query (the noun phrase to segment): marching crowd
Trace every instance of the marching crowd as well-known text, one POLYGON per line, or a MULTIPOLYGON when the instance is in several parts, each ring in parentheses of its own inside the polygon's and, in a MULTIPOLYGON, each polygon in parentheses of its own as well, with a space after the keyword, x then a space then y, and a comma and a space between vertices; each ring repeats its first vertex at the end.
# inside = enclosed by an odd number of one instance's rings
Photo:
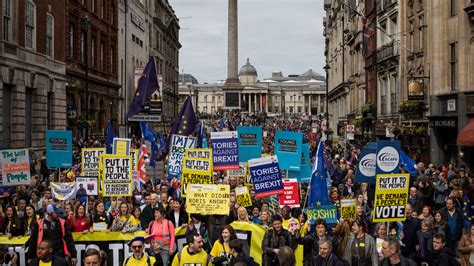
MULTIPOLYGON (((266 198, 257 199, 251 186, 250 191, 252 206, 244 208, 237 204, 235 188, 245 185, 243 179, 225 176, 225 172, 216 172, 214 178, 216 183, 231 185, 230 210, 229 215, 213 215, 187 214, 185 199, 181 197, 179 179, 168 180, 166 174, 146 184, 131 197, 77 196, 75 200, 59 201, 52 197, 49 183, 57 177, 45 165, 46 156, 32 159, 32 180, 30 186, 16 186, 4 192, 1 206, 0 232, 9 239, 25 236, 30 236, 26 242, 28 265, 108 265, 106 247, 88 249, 82 256, 83 260, 79 262, 72 233, 90 234, 99 230, 129 234, 144 230, 149 237, 134 236, 128 243, 132 255, 121 262, 126 265, 259 265, 249 256, 249 242, 240 240, 230 223, 237 221, 257 224, 267 228, 262 244, 262 265, 295 265, 297 259, 303 259, 303 265, 350 265, 354 266, 397 265, 474 265, 474 181, 468 168, 451 164, 438 165, 417 163, 418 174, 410 178, 409 196, 405 222, 373 223, 372 218, 375 191, 372 184, 354 182, 360 148, 356 145, 347 146, 349 153, 345 158, 341 146, 327 143, 325 155, 328 159, 332 187, 327 189, 331 203, 338 206, 341 199, 357 198, 356 219, 339 219, 337 223, 329 224, 320 219, 311 224, 303 210, 309 190, 307 184, 300 187, 301 208, 281 207, 273 210, 266 198), (174 234, 177 227, 186 231, 186 246, 179 252, 174 234), (303 258, 296 258, 295 251, 298 246, 303 247, 303 258)), ((312 132, 310 123, 302 119, 282 120, 259 115, 245 117, 239 113, 225 113, 209 117, 215 122, 207 125, 207 131, 217 130, 223 124, 230 128, 236 125, 260 125, 267 132, 263 142, 264 153, 272 154, 274 132, 279 129, 304 132, 306 136, 312 132)), ((100 140, 77 140, 75 144, 76 165, 68 172, 59 173, 59 181, 74 181, 75 176, 80 176, 80 149, 86 147, 104 147, 104 142, 100 140)), ((19 264, 17 254, 2 250, 0 256, 0 265, 15 265, 19 264)), ((316 150, 317 144, 309 139, 312 155, 316 150)))

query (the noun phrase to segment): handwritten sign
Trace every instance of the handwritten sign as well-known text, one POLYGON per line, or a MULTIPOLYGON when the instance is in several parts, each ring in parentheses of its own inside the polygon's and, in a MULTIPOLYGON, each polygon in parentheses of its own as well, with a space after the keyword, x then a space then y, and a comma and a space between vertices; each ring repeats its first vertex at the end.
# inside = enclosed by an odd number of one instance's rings
POLYGON ((341 218, 348 219, 355 219, 356 217, 356 206, 357 200, 355 199, 341 199, 340 202, 340 210, 341 218))
POLYGON ((332 205, 328 205, 324 206, 317 206, 309 208, 306 209, 306 213, 308 217, 308 220, 313 224, 317 219, 321 219, 325 220, 325 222, 329 224, 338 222, 337 221, 337 211, 336 206, 332 205))
POLYGON ((204 215, 229 215, 230 191, 230 185, 210 185, 192 184, 188 186, 187 194, 186 211, 189 213, 196 213, 204 215))
POLYGON ((190 137, 178 135, 172 135, 171 140, 171 148, 169 153, 168 168, 168 173, 170 177, 181 177, 182 165, 182 161, 184 157, 185 151, 188 148, 194 148, 197 143, 197 139, 194 137, 190 137))
POLYGON ((12 150, 4 150, 0 151, 0 162, 3 168, 2 173, 3 182, 3 186, 29 185, 31 176, 30 175, 30 167, 29 154, 27 149, 16 149, 12 150))
POLYGON ((291 179, 289 180, 285 180, 283 183, 284 189, 284 193, 279 195, 280 202, 280 206, 284 206, 286 205, 293 208, 296 207, 300 207, 300 202, 298 188, 298 183, 296 179, 291 179))
POLYGON ((248 189, 245 185, 244 187, 239 187, 235 188, 236 197, 238 205, 242 207, 247 207, 252 206, 252 202, 250 194, 248 189))

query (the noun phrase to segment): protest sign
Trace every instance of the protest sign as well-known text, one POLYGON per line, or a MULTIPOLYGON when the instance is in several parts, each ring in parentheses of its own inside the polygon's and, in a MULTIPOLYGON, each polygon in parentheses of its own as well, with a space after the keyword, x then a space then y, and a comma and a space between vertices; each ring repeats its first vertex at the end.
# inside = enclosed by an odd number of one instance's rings
POLYGON ((213 152, 213 165, 215 170, 222 170, 239 169, 239 155, 238 144, 237 131, 228 131, 226 132, 211 132, 211 145, 213 152))
POLYGON ((102 154, 101 156, 103 172, 103 196, 131 196, 132 192, 132 156, 126 156, 106 154, 102 154))
POLYGON ((280 171, 279 164, 278 160, 276 156, 272 156, 249 160, 249 165, 252 181, 256 195, 256 198, 260 198, 267 197, 273 195, 277 195, 283 193, 283 184, 280 171))
POLYGON ((68 200, 75 199, 76 195, 76 185, 74 182, 64 183, 58 183, 52 182, 50 183, 51 187, 51 195, 52 195, 54 199, 61 200, 68 200))
POLYGON ((269 210, 271 214, 275 214, 280 213, 278 212, 280 207, 279 203, 279 199, 278 195, 274 195, 267 198, 268 200, 269 210))
POLYGON ((97 177, 99 176, 99 159, 100 155, 106 152, 106 148, 83 148, 82 151, 82 175, 86 176, 97 177))
POLYGON ((195 213, 205 215, 229 215, 230 191, 230 185, 213 185, 193 184, 189 184, 187 192, 186 211, 189 213, 195 213))
POLYGON ((175 177, 180 178, 182 169, 182 161, 185 153, 185 149, 190 148, 194 148, 197 143, 197 139, 194 137, 190 137, 178 135, 171 135, 171 146, 169 154, 168 166, 168 170, 169 178, 175 177))
POLYGON ((298 182, 310 182, 311 180, 311 170, 309 150, 309 145, 308 143, 304 143, 303 145, 302 143, 301 164, 300 171, 288 171, 288 178, 296 178, 298 182))
POLYGON ((337 211, 336 206, 332 205, 328 205, 324 206, 314 206, 306 209, 305 211, 308 217, 308 219, 311 223, 312 225, 318 219, 324 219, 327 224, 336 223, 337 221, 337 211))
POLYGON ((258 126, 237 126, 238 138, 239 160, 241 162, 246 162, 251 159, 261 158, 262 144, 262 128, 258 126))
POLYGON ((298 187, 298 183, 295 179, 292 179, 288 180, 284 180, 283 184, 284 188, 284 193, 279 195, 280 202, 280 206, 284 206, 287 205, 291 207, 292 208, 296 207, 300 207, 299 191, 298 187))
POLYGON ((98 178, 96 177, 76 177, 76 196, 83 196, 87 195, 88 196, 94 196, 98 195, 98 178))
POLYGON ((355 219, 356 217, 356 206, 357 200, 355 199, 341 199, 340 202, 340 214, 341 218, 348 219, 355 219))
POLYGON ((250 194, 248 189, 245 185, 244 187, 239 187, 235 188, 236 197, 237 201, 237 204, 242 207, 247 207, 252 206, 252 202, 250 194))
POLYGON ((183 197, 186 197, 187 189, 188 184, 213 184, 211 166, 212 162, 212 158, 206 159, 192 158, 188 157, 184 157, 183 162, 182 172, 181 191, 183 197))
POLYGON ((16 149, 12 150, 0 150, 0 164, 2 164, 2 180, 4 186, 30 185, 30 163, 28 149, 16 149))
POLYGON ((140 180, 141 180, 139 171, 132 171, 132 191, 140 192, 142 188, 142 186, 140 180))
POLYGON ((375 196, 374 209, 373 211, 374 215, 373 222, 386 222, 405 221, 406 217, 405 214, 406 210, 406 206, 408 202, 409 174, 384 174, 380 175, 377 175, 375 196))
POLYGON ((138 161, 140 152, 139 149, 131 149, 130 152, 130 156, 132 156, 132 171, 138 171, 138 161))
POLYGON ((247 163, 239 163, 239 169, 231 170, 227 170, 227 176, 230 177, 245 177, 247 172, 247 166, 246 168, 247 163))
POLYGON ((278 156, 280 163, 280 168, 283 170, 300 171, 301 165, 302 141, 303 137, 302 133, 298 132, 277 131, 275 136, 274 151, 275 155, 278 156))
POLYGON ((367 148, 363 148, 361 154, 359 164, 356 172, 355 181, 357 183, 361 183, 363 182, 371 184, 375 184, 376 161, 376 151, 375 149, 367 148))
POLYGON ((48 130, 46 132, 46 158, 47 166, 51 168, 56 168, 61 167, 68 168, 72 166, 72 131, 48 130))
POLYGON ((131 143, 131 139, 125 138, 114 138, 113 141, 112 153, 118 155, 126 156, 130 155, 131 143))
POLYGON ((208 148, 186 148, 185 151, 185 157, 195 158, 208 159, 212 159, 212 149, 208 148))
POLYGON ((400 141, 377 141, 376 162, 376 174, 393 174, 401 172, 399 168, 400 166, 400 152, 401 146, 400 141))

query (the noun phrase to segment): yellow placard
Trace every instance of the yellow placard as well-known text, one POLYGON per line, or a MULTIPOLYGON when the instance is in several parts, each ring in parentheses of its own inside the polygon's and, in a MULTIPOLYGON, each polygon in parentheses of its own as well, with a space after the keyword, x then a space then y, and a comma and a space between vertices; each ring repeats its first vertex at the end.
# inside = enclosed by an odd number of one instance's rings
POLYGON ((374 205, 373 216, 373 222, 382 222, 405 221, 406 217, 406 206, 408 202, 409 174, 381 174, 376 176, 376 188, 374 205))
POLYGON ((102 179, 102 192, 103 196, 115 197, 120 196, 131 196, 132 192, 132 156, 124 156, 112 154, 102 154, 100 156, 101 166, 99 172, 102 179))
POLYGON ((207 159, 211 159, 212 162, 212 149, 208 148, 186 148, 185 151, 185 157, 196 158, 207 159))
MULTIPOLYGON (((210 152, 211 157, 207 158, 192 157, 184 156, 182 163, 182 172, 181 189, 182 197, 186 197, 187 185, 190 184, 213 184, 212 165, 212 152, 210 152)), ((191 150, 199 150, 197 149, 186 149, 186 151, 191 150)), ((189 155, 194 155, 191 151, 189 155)))
POLYGON ((186 211, 189 213, 196 213, 204 215, 229 215, 230 191, 230 185, 212 185, 192 184, 188 185, 187 194, 186 211))
POLYGON ((235 188, 236 197, 238 205, 242 207, 247 207, 252 206, 252 202, 250 194, 248 189, 245 185, 244 187, 239 187, 235 188))
POLYGON ((341 218, 348 219, 355 219, 356 217, 356 206, 357 200, 355 199, 341 199, 340 202, 340 208, 341 218))
POLYGON ((140 151, 139 149, 131 149, 130 154, 131 157, 132 155, 132 171, 138 171, 138 163, 140 151))
POLYGON ((113 153, 117 155, 127 156, 130 155, 131 144, 131 140, 130 139, 120 138, 114 138, 113 141, 113 153))

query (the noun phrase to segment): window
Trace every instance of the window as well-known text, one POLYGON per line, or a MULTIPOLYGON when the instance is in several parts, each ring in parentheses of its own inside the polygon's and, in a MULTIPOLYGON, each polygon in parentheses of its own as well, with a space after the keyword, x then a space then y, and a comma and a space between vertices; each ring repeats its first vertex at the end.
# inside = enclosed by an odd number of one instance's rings
POLYGON ((3 0, 3 6, 4 4, 3 11, 4 9, 3 16, 3 40, 6 41, 10 41, 11 39, 11 25, 12 21, 11 12, 11 0, 3 0))
POLYGON ((114 50, 112 47, 109 51, 109 72, 112 73, 113 73, 113 64, 114 66, 113 57, 114 50))
POLYGON ((70 24, 69 29, 69 56, 70 58, 74 58, 74 24, 70 24))
POLYGON ((398 89, 399 91, 398 84, 398 76, 395 74, 394 73, 391 77, 391 113, 393 114, 397 113, 398 109, 398 89))
POLYGON ((25 47, 34 49, 35 47, 35 39, 36 35, 35 30, 35 23, 36 7, 32 0, 28 0, 26 3, 25 14, 25 47))
POLYGON ((450 15, 452 16, 456 16, 456 1, 458 0, 450 0, 450 15))
POLYGON ((450 44, 450 81, 451 91, 456 91, 457 81, 457 68, 456 70, 457 64, 457 42, 450 44))
POLYGON ((380 28, 382 28, 378 30, 381 32, 376 35, 379 36, 380 36, 380 44, 381 46, 386 44, 387 40, 386 42, 386 34, 383 32, 387 32, 387 25, 386 21, 382 22, 381 21, 380 28))
POLYGON ((92 37, 91 46, 91 61, 92 67, 95 67, 96 65, 96 37, 94 36, 92 37))
POLYGON ((289 109, 289 113, 293 113, 293 106, 290 106, 289 109))
POLYGON ((105 69, 104 58, 105 55, 104 54, 105 51, 104 50, 105 45, 104 42, 101 42, 100 51, 100 67, 101 69, 105 69))
POLYGON ((424 31, 423 33, 424 27, 424 18, 425 17, 421 16, 419 18, 419 50, 422 51, 424 50, 424 31))
POLYGON ((85 42, 85 32, 83 31, 81 32, 81 36, 80 43, 81 41, 80 52, 80 58, 82 63, 85 63, 85 47, 86 49, 85 42))
POLYGON ((298 113, 302 113, 302 107, 300 106, 297 107, 298 113))
POLYGON ((132 41, 135 42, 136 37, 134 36, 136 35, 132 34, 132 41))
POLYGON ((46 36, 46 55, 53 57, 54 43, 54 18, 51 14, 47 14, 46 36))
POLYGON ((53 101, 53 92, 49 91, 47 94, 47 122, 46 120, 47 125, 47 129, 52 129, 53 121, 52 109, 53 101))
POLYGON ((387 113, 387 80, 386 78, 382 78, 381 80, 381 84, 380 99, 381 99, 380 104, 380 114, 384 115, 385 114, 387 113))

